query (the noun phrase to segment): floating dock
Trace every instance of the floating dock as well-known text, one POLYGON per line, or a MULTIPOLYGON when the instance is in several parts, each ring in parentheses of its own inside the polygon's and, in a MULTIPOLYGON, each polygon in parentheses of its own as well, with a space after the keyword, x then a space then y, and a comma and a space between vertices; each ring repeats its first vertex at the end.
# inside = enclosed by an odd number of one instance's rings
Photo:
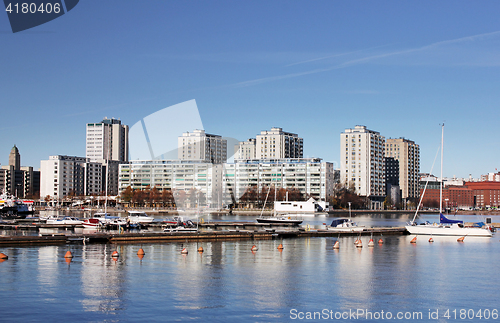
MULTIPOLYGON (((189 241, 255 240, 291 238, 328 237, 371 235, 402 235, 408 233, 404 227, 389 227, 367 228, 361 232, 345 232, 331 231, 324 229, 311 229, 307 227, 288 224, 276 224, 249 222, 214 222, 210 223, 199 224, 199 232, 156 232, 144 230, 137 232, 129 232, 103 231, 76 233, 74 231, 75 226, 66 225, 60 226, 37 224, 10 225, 4 224, 0 226, 3 230, 10 229, 17 233, 22 230, 36 230, 40 228, 52 228, 65 229, 65 232, 40 234, 36 235, 22 235, 16 234, 5 236, 0 236, 0 245, 33 245, 79 243, 135 243, 189 241)), ((162 227, 157 224, 152 227, 162 227)))

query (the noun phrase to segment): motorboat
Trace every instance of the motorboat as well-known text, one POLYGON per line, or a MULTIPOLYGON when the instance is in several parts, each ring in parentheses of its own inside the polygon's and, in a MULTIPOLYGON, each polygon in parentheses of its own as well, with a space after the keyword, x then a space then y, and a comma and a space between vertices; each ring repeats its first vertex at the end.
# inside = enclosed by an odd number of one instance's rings
POLYGON ((118 216, 112 216, 107 213, 103 212, 98 212, 93 215, 92 219, 96 219, 99 220, 102 225, 125 225, 127 222, 127 220, 118 216))
POLYGON ((83 221, 75 217, 68 216, 65 216, 61 217, 49 217, 46 222, 46 224, 65 225, 79 225, 83 224, 83 221))
POLYGON ((13 196, 7 195, 2 195, 0 198, 0 213, 3 218, 13 218, 22 219, 29 215, 34 213, 33 209, 26 204, 20 200, 13 196))
POLYGON ((90 219, 85 219, 82 224, 84 228, 98 228, 102 226, 102 224, 100 220, 96 218, 88 218, 90 219))
POLYGON ((339 218, 333 220, 330 226, 327 227, 327 230, 337 232, 360 232, 364 231, 365 228, 362 226, 358 226, 357 223, 353 222, 351 218, 339 218))
POLYGON ((153 222, 154 220, 154 218, 153 217, 148 215, 144 212, 140 211, 128 211, 129 215, 127 219, 129 220, 131 224, 148 224, 153 222))
POLYGON ((177 226, 173 227, 166 227, 162 230, 165 232, 173 233, 174 232, 198 232, 198 229, 195 227, 177 226))

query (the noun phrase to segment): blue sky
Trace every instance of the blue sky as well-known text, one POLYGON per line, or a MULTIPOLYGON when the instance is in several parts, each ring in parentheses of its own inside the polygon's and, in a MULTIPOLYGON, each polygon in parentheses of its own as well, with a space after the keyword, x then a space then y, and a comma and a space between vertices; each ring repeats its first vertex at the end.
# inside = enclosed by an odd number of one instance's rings
POLYGON ((9 151, 15 143, 20 148, 23 165, 39 166, 41 160, 57 154, 85 156, 85 123, 101 121, 104 116, 119 118, 130 126, 148 115, 169 106, 195 98, 206 132, 244 140, 276 125, 304 137, 304 155, 334 162, 339 160, 339 133, 360 123, 388 138, 403 137, 416 141, 421 147, 421 171, 429 172, 440 141, 440 123, 445 122, 445 176, 480 176, 500 166, 500 129, 499 125, 500 79, 500 2, 496 1, 246 1, 192 1, 84 0, 68 13, 46 24, 15 34, 11 32, 6 14, 0 13, 0 107, 3 121, 0 127, 0 164, 7 164, 9 151))

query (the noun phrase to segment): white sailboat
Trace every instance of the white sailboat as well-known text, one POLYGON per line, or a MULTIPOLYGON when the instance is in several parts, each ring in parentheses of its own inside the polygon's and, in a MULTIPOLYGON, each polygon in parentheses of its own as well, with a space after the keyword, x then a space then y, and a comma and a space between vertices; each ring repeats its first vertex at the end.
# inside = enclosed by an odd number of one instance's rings
POLYGON ((451 220, 447 219, 442 213, 442 207, 443 169, 444 127, 444 123, 442 126, 441 149, 441 171, 440 178, 441 176, 440 189, 440 223, 427 223, 417 224, 415 221, 418 211, 423 199, 427 185, 425 187, 414 217, 412 221, 405 227, 408 232, 413 235, 422 235, 445 236, 472 236, 491 237, 492 233, 488 228, 470 227, 464 227, 463 221, 451 220))

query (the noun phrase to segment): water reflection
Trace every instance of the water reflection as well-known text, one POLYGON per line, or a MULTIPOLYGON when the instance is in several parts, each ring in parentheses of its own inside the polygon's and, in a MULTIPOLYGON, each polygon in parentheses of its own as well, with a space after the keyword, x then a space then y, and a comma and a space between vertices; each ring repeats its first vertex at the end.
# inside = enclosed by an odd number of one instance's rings
POLYGON ((19 319, 18 306, 30 306, 31 312, 22 314, 23 319, 49 321, 70 315, 78 321, 189 320, 208 320, 216 318, 226 321, 283 321, 289 319, 289 311, 293 308, 305 311, 320 311, 325 308, 337 311, 356 309, 395 311, 407 310, 414 311, 448 307, 495 308, 500 282, 491 277, 492 268, 500 266, 498 237, 490 238, 466 237, 464 243, 458 243, 455 237, 434 237, 435 243, 428 243, 428 237, 419 236, 416 244, 410 244, 411 236, 386 236, 382 245, 376 244, 372 249, 367 246, 369 237, 362 237, 363 248, 354 248, 355 237, 340 238, 340 250, 331 249, 337 238, 319 238, 249 241, 225 241, 128 245, 89 244, 85 245, 7 248, 1 251, 9 255, 9 259, 0 264, 0 284, 4 290, 0 299, 0 309, 5 320, 19 319), (62 257, 69 248, 74 256, 69 266, 62 257), (146 251, 142 261, 136 254, 141 246, 146 251), (116 250, 121 256, 115 261, 110 255, 116 250), (250 250, 253 243, 260 249, 256 253, 250 250), (190 252, 186 255, 180 255, 183 247, 190 252), (281 253, 277 248, 280 243, 285 247, 281 253), (205 251, 201 254, 196 251, 201 245, 205 251))

